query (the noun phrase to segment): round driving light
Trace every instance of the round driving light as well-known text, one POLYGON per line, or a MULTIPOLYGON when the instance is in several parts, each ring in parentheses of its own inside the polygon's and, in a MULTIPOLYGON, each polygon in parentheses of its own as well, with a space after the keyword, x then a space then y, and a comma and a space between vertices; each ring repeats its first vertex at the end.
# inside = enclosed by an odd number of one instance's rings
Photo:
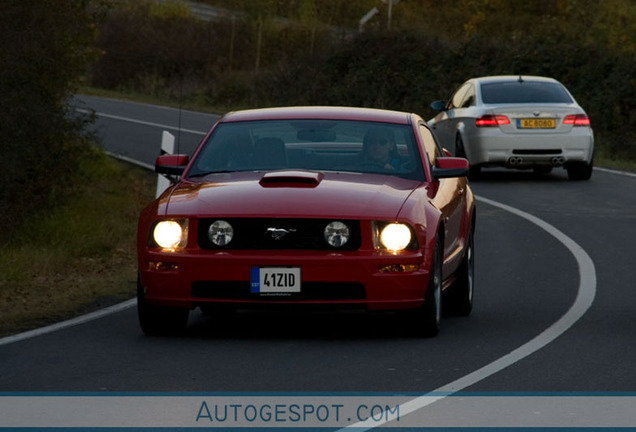
POLYGON ((208 230, 208 236, 210 240, 214 245, 219 246, 224 246, 231 242, 234 232, 233 227, 227 221, 221 220, 217 220, 211 224, 208 230))
POLYGON ((327 225, 324 231, 324 237, 326 241, 330 246, 335 247, 340 247, 347 243, 350 237, 350 231, 349 227, 345 224, 338 221, 334 221, 327 225))
POLYGON ((393 223, 386 226, 382 231, 380 235, 381 242, 388 250, 397 251, 405 249, 411 241, 411 231, 406 225, 398 223, 393 223))
POLYGON ((153 234, 155 242, 162 248, 171 249, 178 247, 181 242, 183 235, 183 230, 180 224, 175 221, 160 221, 155 227, 153 234))

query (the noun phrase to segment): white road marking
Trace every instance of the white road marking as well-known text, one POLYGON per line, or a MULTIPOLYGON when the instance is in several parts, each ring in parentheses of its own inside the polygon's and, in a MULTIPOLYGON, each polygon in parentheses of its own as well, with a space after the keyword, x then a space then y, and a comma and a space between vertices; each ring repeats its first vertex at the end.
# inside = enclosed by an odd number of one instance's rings
MULTIPOLYGON (((477 200, 502 209, 525 219, 531 222, 547 232, 563 244, 572 254, 576 259, 579 269, 579 285, 576 299, 568 311, 558 320, 540 334, 528 342, 493 362, 467 375, 422 396, 413 399, 401 405, 399 411, 401 416, 414 412, 448 396, 453 393, 458 392, 498 372, 537 351, 556 339, 575 324, 582 317, 592 304, 596 293, 596 273, 594 263, 586 252, 570 238, 548 223, 532 215, 510 206, 482 197, 476 196, 477 200)), ((342 429, 354 428, 358 432, 372 429, 386 423, 378 422, 371 419, 350 425, 342 429)))
POLYGON ((74 326, 86 323, 123 310, 127 309, 136 305, 136 299, 134 298, 123 302, 97 311, 55 324, 14 335, 5 337, 0 339, 0 346, 6 345, 12 343, 21 341, 50 333, 74 326))
MULTIPOLYGON (((95 112, 95 116, 117 120, 159 128, 172 130, 204 136, 206 132, 182 128, 175 126, 164 125, 162 124, 144 121, 115 115, 98 112, 95 112)), ((82 113, 87 114, 91 112, 89 110, 81 109, 77 108, 76 111, 82 113)))
POLYGON ((623 171, 616 170, 598 167, 594 167, 594 171, 595 170, 608 173, 632 177, 636 178, 636 173, 634 173, 623 171))
POLYGON ((123 156, 110 152, 106 151, 105 153, 110 156, 116 159, 135 165, 148 170, 150 171, 154 171, 156 169, 153 165, 141 162, 129 157, 123 156))

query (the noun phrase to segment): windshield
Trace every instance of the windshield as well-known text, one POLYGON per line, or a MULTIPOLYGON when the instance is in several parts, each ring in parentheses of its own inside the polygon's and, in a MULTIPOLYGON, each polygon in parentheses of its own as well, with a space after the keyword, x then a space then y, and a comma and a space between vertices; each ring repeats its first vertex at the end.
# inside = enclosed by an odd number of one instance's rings
POLYGON ((285 170, 341 171, 363 173, 382 173, 422 181, 424 177, 421 161, 411 126, 384 123, 338 120, 268 120, 263 121, 224 123, 218 125, 197 156, 187 176, 191 178, 220 172, 285 170))
POLYGON ((526 81, 513 81, 509 82, 502 82, 481 84, 482 101, 486 104, 536 103, 573 103, 573 101, 563 86, 557 83, 548 82, 526 81))

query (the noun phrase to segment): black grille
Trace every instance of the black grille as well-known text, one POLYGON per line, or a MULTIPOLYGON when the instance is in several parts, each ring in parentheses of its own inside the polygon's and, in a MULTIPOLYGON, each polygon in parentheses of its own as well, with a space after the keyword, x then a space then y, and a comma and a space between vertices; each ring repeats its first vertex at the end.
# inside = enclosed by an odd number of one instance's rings
POLYGON ((295 301, 300 300, 360 300, 365 299, 365 293, 364 286, 358 283, 340 282, 302 282, 301 293, 292 293, 281 295, 265 295, 250 292, 250 281, 197 281, 192 284, 192 289, 191 294, 194 299, 237 300, 252 300, 265 301, 269 300, 280 301, 291 300, 295 301))
POLYGON ((222 249, 243 250, 247 249, 262 250, 355 250, 359 249, 361 243, 360 226, 359 221, 345 220, 338 220, 348 225, 350 232, 350 238, 345 245, 337 248, 329 245, 324 238, 324 230, 327 225, 334 220, 328 219, 257 218, 225 218, 221 219, 230 223, 234 230, 234 236, 231 242, 225 246, 216 246, 209 240, 208 233, 209 227, 217 218, 201 218, 198 223, 198 246, 203 249, 222 249), (278 237, 276 233, 284 233, 278 237))

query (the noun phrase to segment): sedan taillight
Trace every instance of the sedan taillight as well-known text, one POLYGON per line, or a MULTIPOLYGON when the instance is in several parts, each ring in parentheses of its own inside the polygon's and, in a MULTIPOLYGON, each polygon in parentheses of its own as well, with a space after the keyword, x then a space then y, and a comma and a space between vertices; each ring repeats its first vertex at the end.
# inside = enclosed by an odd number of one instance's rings
POLYGON ((587 115, 583 114, 579 114, 575 115, 569 115, 564 118, 563 123, 564 124, 576 126, 590 126, 590 121, 587 115))
POLYGON ((477 127, 498 127, 496 126, 511 124, 507 116, 501 115, 485 115, 476 119, 475 123, 477 127))

